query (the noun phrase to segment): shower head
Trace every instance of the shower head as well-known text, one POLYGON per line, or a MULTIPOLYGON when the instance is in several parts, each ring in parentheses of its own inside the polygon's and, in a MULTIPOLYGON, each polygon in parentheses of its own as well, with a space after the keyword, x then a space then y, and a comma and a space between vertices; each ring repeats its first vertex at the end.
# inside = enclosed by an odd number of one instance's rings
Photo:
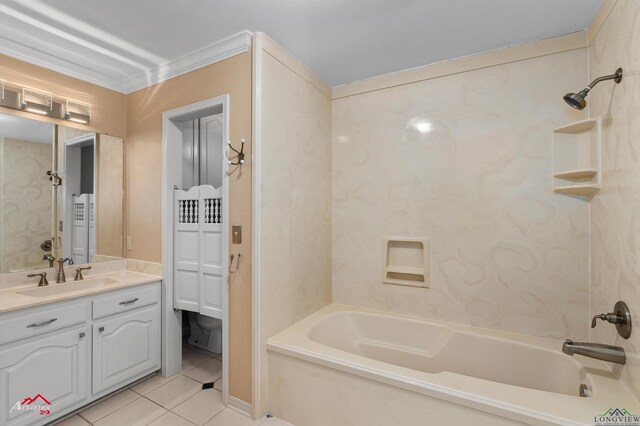
POLYGON ((588 86, 579 92, 577 93, 567 93, 563 98, 567 104, 576 109, 581 110, 585 108, 586 104, 586 98, 590 90, 597 84, 602 81, 609 80, 613 79, 617 84, 621 82, 623 74, 622 68, 618 68, 614 74, 601 77, 596 79, 588 86))
POLYGON ((567 104, 576 109, 580 110, 584 109, 586 105, 586 101, 585 99, 588 93, 588 89, 584 89, 578 93, 567 93, 563 98, 567 104))

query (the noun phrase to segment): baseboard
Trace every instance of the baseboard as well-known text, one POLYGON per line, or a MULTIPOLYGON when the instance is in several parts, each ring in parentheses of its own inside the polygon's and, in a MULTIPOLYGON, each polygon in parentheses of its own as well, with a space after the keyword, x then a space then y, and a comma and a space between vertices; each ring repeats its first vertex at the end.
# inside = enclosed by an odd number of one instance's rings
POLYGON ((236 397, 229 395, 228 398, 228 407, 233 409, 249 417, 253 416, 252 415, 252 404, 246 402, 236 397))

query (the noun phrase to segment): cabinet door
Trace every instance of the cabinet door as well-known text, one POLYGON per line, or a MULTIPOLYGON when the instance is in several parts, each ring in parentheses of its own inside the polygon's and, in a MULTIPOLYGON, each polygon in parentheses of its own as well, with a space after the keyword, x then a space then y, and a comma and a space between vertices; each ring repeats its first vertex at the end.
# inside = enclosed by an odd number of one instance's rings
POLYGON ((93 395, 109 390, 114 389, 154 371, 160 367, 160 322, 158 305, 154 306, 93 323, 93 395))
POLYGON ((87 327, 38 338, 37 342, 30 338, 28 343, 17 342, 7 349, 0 350, 0 424, 9 426, 43 424, 49 422, 60 413, 74 406, 79 406, 87 397, 86 383, 87 383, 88 338, 87 327), (42 413, 35 409, 39 406, 49 406, 50 414, 42 413))

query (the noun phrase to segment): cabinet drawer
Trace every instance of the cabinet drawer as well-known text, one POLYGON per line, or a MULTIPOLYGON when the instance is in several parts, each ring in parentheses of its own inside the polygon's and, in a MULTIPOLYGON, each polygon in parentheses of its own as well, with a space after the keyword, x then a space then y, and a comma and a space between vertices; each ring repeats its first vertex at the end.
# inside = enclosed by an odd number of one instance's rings
POLYGON ((123 312, 158 303, 160 300, 160 290, 159 285, 139 287, 132 289, 120 291, 94 299, 93 304, 93 319, 102 318, 114 314, 123 312))
POLYGON ((86 302, 81 302, 61 306, 57 305, 31 309, 19 314, 10 314, 0 317, 0 345, 5 343, 74 325, 84 323, 87 319, 86 302))

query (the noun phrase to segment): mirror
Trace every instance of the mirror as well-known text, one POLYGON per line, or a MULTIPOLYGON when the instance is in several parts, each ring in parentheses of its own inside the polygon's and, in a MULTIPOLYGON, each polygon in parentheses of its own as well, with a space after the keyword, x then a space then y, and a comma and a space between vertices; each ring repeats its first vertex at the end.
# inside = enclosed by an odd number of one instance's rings
POLYGON ((124 148, 122 138, 92 133, 77 129, 6 114, 0 114, 0 273, 17 272, 49 267, 48 254, 53 258, 70 257, 76 264, 118 259, 123 257, 123 216, 124 148))

